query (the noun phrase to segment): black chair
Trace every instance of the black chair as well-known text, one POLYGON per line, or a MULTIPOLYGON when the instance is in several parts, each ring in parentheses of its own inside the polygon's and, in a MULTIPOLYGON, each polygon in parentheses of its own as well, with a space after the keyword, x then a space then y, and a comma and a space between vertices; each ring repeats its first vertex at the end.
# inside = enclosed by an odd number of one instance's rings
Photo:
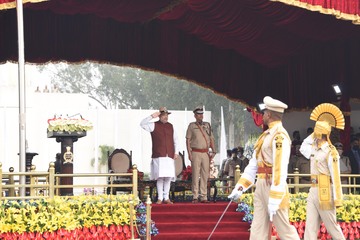
MULTIPOLYGON (((132 153, 130 150, 130 155, 126 150, 122 149, 115 149, 108 158, 108 163, 109 173, 129 173, 132 166, 132 153)), ((110 184, 131 184, 132 180, 133 179, 129 176, 118 176, 114 177, 109 177, 108 182, 110 184)), ((108 187, 107 189, 107 193, 110 194, 116 194, 117 191, 130 192, 132 191, 132 188, 126 187, 108 187)))

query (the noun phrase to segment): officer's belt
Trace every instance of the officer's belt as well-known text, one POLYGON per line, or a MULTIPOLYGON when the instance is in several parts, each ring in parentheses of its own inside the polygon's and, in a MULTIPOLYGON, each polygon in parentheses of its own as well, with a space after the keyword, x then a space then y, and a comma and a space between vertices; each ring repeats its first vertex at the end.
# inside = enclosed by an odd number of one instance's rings
POLYGON ((257 175, 258 179, 265 179, 270 180, 272 172, 272 167, 266 167, 258 166, 257 175))
POLYGON ((268 174, 272 174, 272 167, 258 167, 257 172, 259 174, 263 174, 261 173, 268 174))
POLYGON ((210 150, 206 149, 202 149, 192 148, 193 153, 194 152, 206 153, 210 150))
MULTIPOLYGON (((318 183, 318 175, 311 175, 311 181, 312 187, 316 187, 318 183)), ((330 177, 329 178, 331 184, 332 182, 332 181, 330 177)))

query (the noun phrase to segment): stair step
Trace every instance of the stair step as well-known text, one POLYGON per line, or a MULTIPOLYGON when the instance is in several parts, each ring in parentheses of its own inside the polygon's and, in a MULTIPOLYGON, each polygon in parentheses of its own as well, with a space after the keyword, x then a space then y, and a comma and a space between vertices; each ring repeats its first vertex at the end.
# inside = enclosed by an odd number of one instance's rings
MULTIPOLYGON (((207 231, 210 233, 214 228, 216 224, 217 223, 212 221, 210 222, 202 222, 197 224, 184 222, 179 222, 175 223, 171 222, 165 223, 161 223, 155 222, 157 227, 161 233, 173 232, 176 231, 178 232, 184 230, 185 233, 186 231, 191 232, 195 231, 199 229, 199 224, 201 224, 201 228, 203 232, 207 231)), ((249 224, 245 222, 237 222, 221 221, 218 225, 216 229, 216 230, 221 231, 231 232, 232 231, 247 231, 249 228, 249 224)))
MULTIPOLYGON (((152 212, 152 219, 155 221, 164 221, 161 219, 163 219, 168 222, 169 221, 173 221, 177 222, 180 221, 192 221, 196 222, 200 219, 205 219, 208 221, 213 221, 217 222, 223 212, 210 212, 206 213, 202 212, 191 212, 191 214, 188 212, 180 212, 174 213, 170 212, 166 213, 162 212, 160 213, 152 212)), ((240 223, 243 216, 243 214, 242 213, 234 212, 230 212, 232 213, 227 213, 223 216, 223 220, 230 221, 230 220, 235 221, 239 221, 240 223)))

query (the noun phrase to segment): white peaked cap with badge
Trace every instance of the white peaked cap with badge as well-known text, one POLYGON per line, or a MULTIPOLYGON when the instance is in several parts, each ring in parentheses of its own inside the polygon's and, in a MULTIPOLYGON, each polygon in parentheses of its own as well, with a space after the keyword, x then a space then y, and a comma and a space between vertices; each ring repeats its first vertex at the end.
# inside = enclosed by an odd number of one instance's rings
POLYGON ((277 112, 282 113, 284 113, 284 110, 288 108, 288 106, 284 103, 269 96, 265 96, 267 97, 264 97, 263 102, 265 106, 264 105, 264 109, 266 109, 277 112))

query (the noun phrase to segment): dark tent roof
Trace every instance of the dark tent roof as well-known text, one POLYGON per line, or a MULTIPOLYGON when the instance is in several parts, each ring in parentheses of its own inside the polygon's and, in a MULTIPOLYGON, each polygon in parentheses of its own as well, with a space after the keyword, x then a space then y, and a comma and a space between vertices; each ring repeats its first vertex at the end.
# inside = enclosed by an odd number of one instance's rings
MULTIPOLYGON (((354 25, 351 21, 339 20, 332 16, 266 0, 176 0, 105 0, 53 0, 45 2, 25 5, 24 14, 25 58, 27 62, 38 63, 64 60, 70 62, 91 60, 119 65, 129 65, 171 74, 197 83, 212 89, 216 92, 254 107, 266 94, 286 102, 292 110, 312 108, 319 103, 337 101, 330 85, 340 83, 350 98, 360 99, 360 26, 354 25)), ((0 62, 9 61, 17 61, 17 40, 16 9, 0 11, 0 62)))

